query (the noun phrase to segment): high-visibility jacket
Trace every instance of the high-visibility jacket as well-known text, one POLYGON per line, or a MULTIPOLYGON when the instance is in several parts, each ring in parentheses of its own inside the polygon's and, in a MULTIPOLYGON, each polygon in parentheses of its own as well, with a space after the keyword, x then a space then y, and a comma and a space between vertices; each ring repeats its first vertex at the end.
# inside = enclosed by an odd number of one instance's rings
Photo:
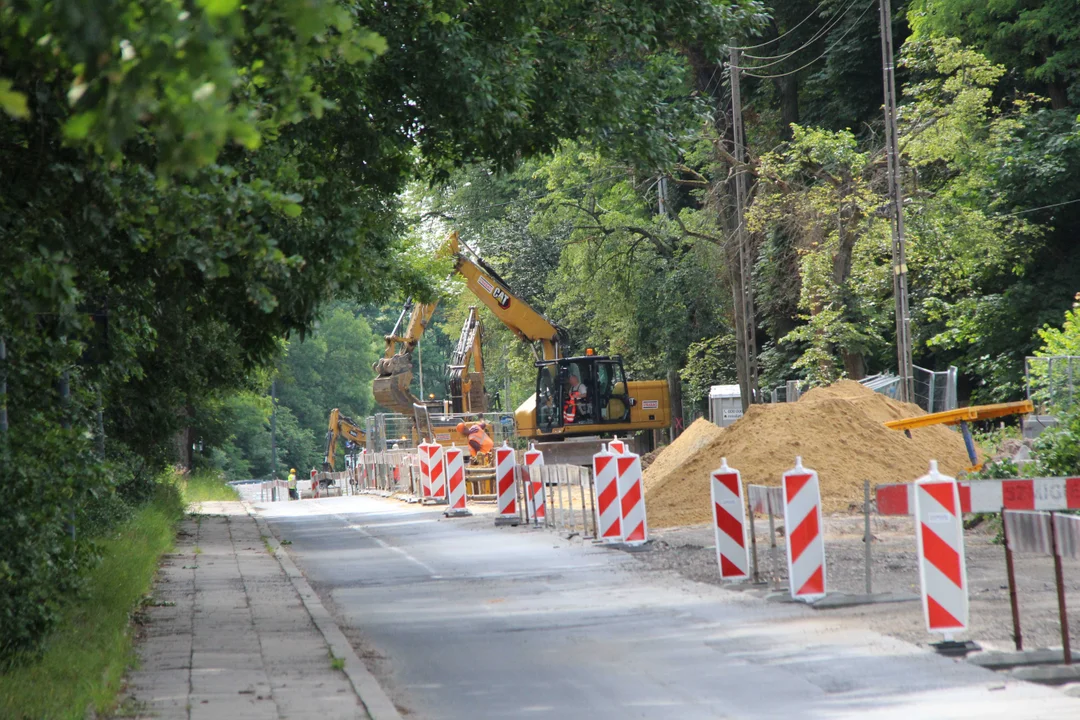
POLYGON ((291 489, 296 489, 297 485, 297 478, 295 473, 290 473, 288 477, 288 487, 291 489))

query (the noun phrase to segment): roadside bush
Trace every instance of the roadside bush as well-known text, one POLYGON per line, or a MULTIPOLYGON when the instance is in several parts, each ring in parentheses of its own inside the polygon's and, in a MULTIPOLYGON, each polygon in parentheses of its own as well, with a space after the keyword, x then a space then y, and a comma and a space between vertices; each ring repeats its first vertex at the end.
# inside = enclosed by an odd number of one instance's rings
POLYGON ((87 533, 79 531, 80 520, 86 520, 85 509, 94 506, 110 492, 103 466, 94 458, 89 442, 83 433, 61 429, 42 420, 25 425, 37 428, 37 432, 24 432, 17 426, 12 426, 10 443, 21 451, 16 459, 7 459, 2 470, 4 485, 4 502, 0 504, 0 606, 0 666, 21 653, 33 652, 54 625, 62 599, 77 589, 82 571, 95 556, 93 542, 87 533))
POLYGON ((1075 406, 1057 413, 1058 423, 1044 431, 1034 442, 1033 452, 1036 461, 1037 475, 1042 476, 1073 476, 1080 472, 1080 410, 1075 406))

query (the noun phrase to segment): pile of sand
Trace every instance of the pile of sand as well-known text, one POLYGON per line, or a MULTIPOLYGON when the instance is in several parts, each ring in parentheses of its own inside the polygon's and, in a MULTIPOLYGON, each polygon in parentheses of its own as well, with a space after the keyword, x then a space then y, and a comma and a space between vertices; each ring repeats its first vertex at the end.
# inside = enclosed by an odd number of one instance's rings
POLYGON ((752 406, 744 417, 724 430, 700 420, 660 453, 643 476, 649 526, 664 527, 711 522, 709 474, 726 456, 730 466, 741 471, 744 484, 779 485, 782 473, 793 467, 796 454, 802 456, 804 465, 818 472, 825 512, 841 511, 862 503, 864 479, 874 484, 911 481, 927 472, 930 459, 937 460, 942 471, 953 476, 970 464, 960 432, 940 425, 911 431, 912 438, 883 426, 883 421, 924 414, 918 406, 896 402, 853 381, 842 381, 828 387, 811 390, 795 403, 752 406))

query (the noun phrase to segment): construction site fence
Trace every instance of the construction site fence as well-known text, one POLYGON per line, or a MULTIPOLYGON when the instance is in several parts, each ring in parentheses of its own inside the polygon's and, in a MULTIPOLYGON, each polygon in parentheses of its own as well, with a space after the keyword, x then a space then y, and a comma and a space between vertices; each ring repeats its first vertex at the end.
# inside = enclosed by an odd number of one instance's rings
POLYGON ((259 489, 259 498, 261 502, 269 502, 286 501, 289 499, 288 494, 288 485, 286 480, 270 480, 268 481, 261 481, 259 489))
POLYGON ((376 414, 365 418, 364 422, 367 441, 366 449, 370 452, 379 452, 390 451, 396 443, 400 449, 415 448, 414 439, 434 441, 449 441, 449 436, 439 437, 441 427, 463 421, 467 422, 486 421, 488 428, 487 432, 497 446, 501 445, 504 440, 513 445, 516 438, 514 421, 511 413, 494 413, 472 414, 465 416, 444 416, 437 413, 433 414, 424 407, 420 405, 415 416, 394 413, 376 414), (414 436, 414 428, 418 428, 419 432, 414 436))
POLYGON ((421 491, 418 453, 414 450, 399 449, 382 452, 364 452, 359 454, 352 472, 351 484, 355 492, 370 491, 378 491, 392 494, 400 492, 419 495, 421 491))
POLYGON ((563 464, 537 466, 517 465, 516 472, 521 518, 524 523, 547 527, 568 535, 577 534, 585 538, 595 538, 597 534, 596 509, 592 473, 587 467, 563 464), (528 502, 528 496, 535 491, 537 486, 543 487, 545 510, 543 518, 529 517, 531 511, 535 515, 536 501, 528 502))
MULTIPOLYGON (((928 413, 941 412, 958 408, 957 389, 958 368, 954 366, 942 371, 934 371, 914 365, 913 370, 912 388, 914 396, 912 402, 920 407, 928 413)), ((805 381, 797 380, 789 380, 785 384, 763 391, 763 399, 767 402, 778 403, 798 401, 806 388, 805 381)), ((890 372, 864 377, 859 382, 870 389, 895 399, 899 396, 900 378, 890 372)), ((1080 372, 1080 361, 1076 369, 1080 372)))
POLYGON ((1051 414, 1053 408, 1067 408, 1075 402, 1078 376, 1080 372, 1080 356, 1048 356, 1046 357, 1025 357, 1025 382, 1027 398, 1035 405, 1038 414, 1051 414))

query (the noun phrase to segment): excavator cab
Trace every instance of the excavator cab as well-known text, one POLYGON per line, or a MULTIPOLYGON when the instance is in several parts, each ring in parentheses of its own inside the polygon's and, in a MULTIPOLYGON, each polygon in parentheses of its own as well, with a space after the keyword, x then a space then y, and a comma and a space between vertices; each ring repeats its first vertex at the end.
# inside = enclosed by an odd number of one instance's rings
POLYGON ((546 434, 556 429, 629 422, 632 400, 628 393, 621 357, 587 355, 555 360, 537 362, 536 409, 538 427, 546 434))

